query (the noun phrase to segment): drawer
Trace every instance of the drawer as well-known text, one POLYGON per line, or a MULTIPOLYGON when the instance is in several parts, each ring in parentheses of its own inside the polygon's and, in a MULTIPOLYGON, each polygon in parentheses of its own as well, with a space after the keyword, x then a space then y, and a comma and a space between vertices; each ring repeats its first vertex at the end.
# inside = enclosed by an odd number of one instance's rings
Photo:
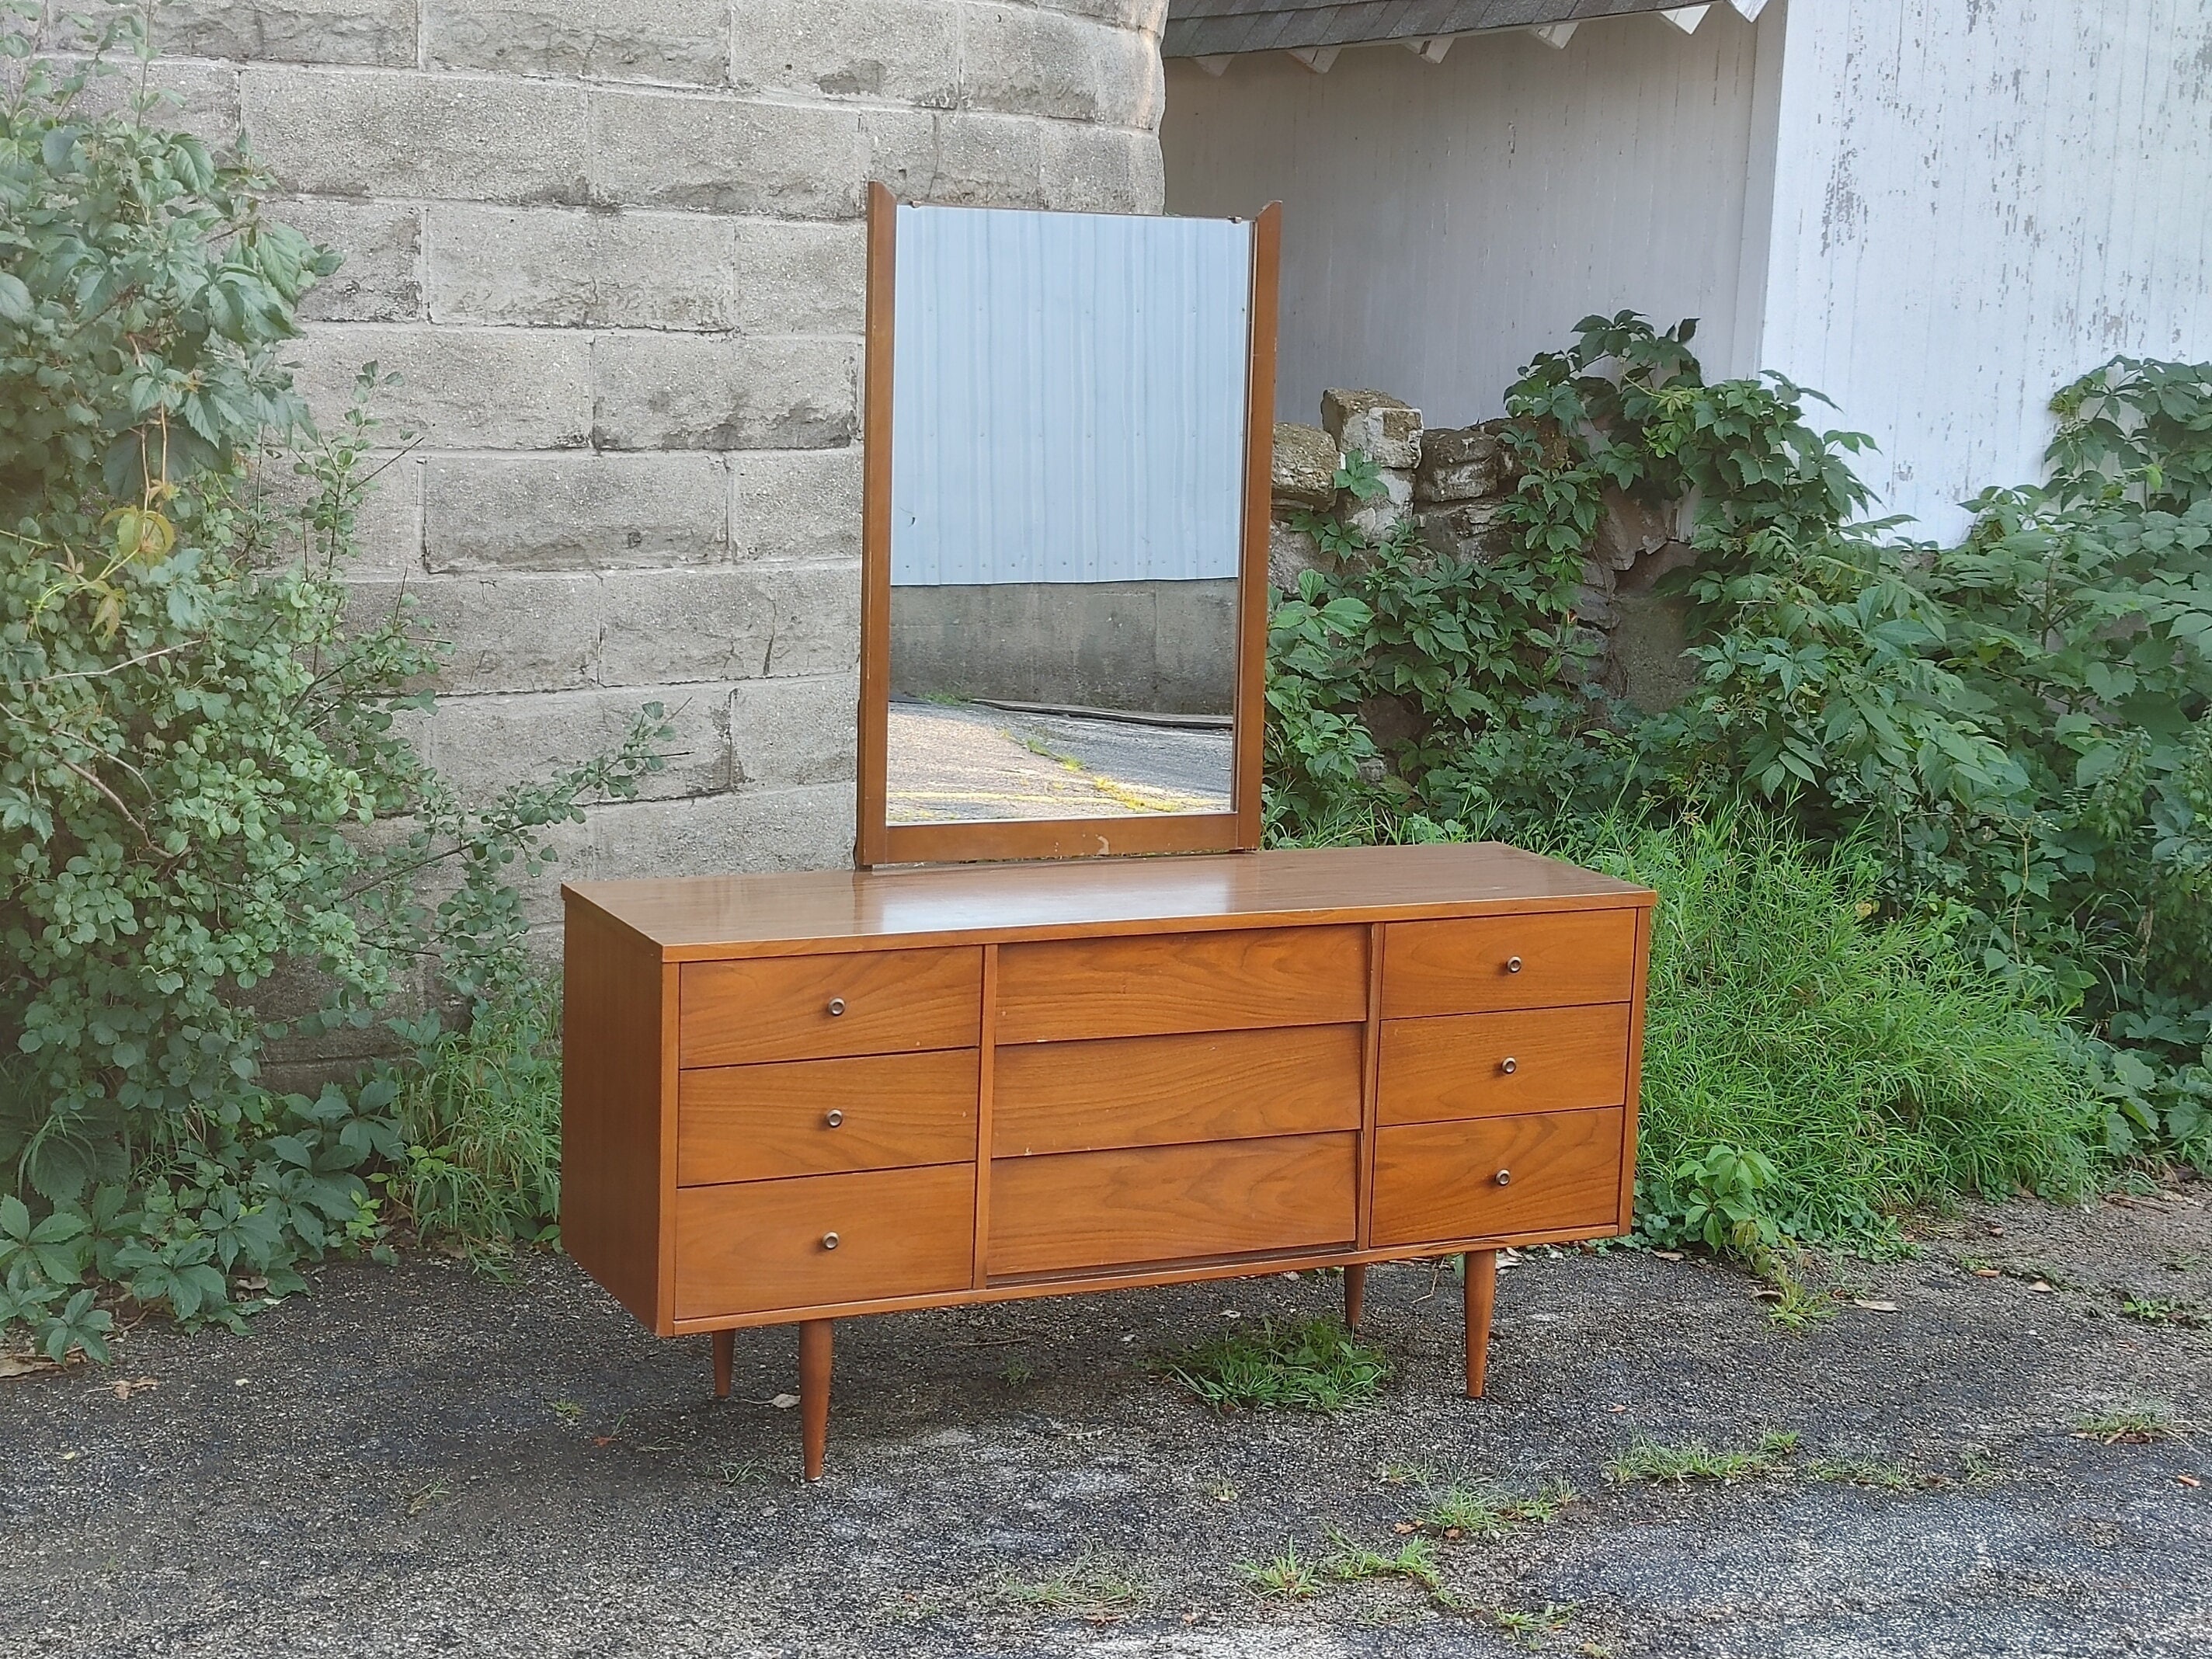
POLYGON ((994 1089, 992 1151, 1004 1157, 1358 1129, 1362 1115, 1362 1026, 1331 1025, 1031 1044, 999 1049, 994 1089))
POLYGON ((993 1166, 988 1267, 994 1278, 1351 1244, 1356 1231, 1358 1134, 1334 1133, 1207 1145, 1165 1146, 995 1160, 993 1166))
POLYGON ((681 1073, 678 1086, 678 1182, 690 1185, 948 1163, 975 1158, 979 1051, 969 1049, 695 1069, 681 1073))
POLYGON ((679 1188, 676 1200, 676 1318, 687 1319, 945 1291, 968 1287, 972 1279, 975 1168, 969 1165, 876 1171, 679 1188))
POLYGON ((695 1066, 972 1047, 980 1042, 981 951, 980 946, 757 958, 685 964, 680 971, 679 1064, 695 1066))
POLYGON ((1386 1018, 1630 1000, 1632 994, 1637 911, 1616 909, 1390 924, 1385 928, 1382 1003, 1386 1018))
POLYGON ((1365 1018, 1367 929, 1358 927, 1314 927, 1051 941, 1003 946, 999 956, 997 1042, 1002 1043, 1334 1024, 1365 1018))
POLYGON ((1613 1230, 1618 1220, 1626 1111, 1613 1108, 1388 1127, 1377 1131, 1370 1243, 1379 1247, 1573 1229, 1613 1230))
POLYGON ((1382 1032, 1378 1121, 1388 1124, 1617 1105, 1626 1103, 1629 1009, 1626 1003, 1388 1021, 1382 1032))

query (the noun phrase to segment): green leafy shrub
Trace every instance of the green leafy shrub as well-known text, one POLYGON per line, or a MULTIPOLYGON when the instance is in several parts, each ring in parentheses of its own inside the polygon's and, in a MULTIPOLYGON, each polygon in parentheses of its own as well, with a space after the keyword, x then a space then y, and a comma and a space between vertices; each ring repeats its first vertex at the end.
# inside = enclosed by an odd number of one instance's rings
MULTIPOLYGON (((102 59, 63 72, 34 59, 21 29, 0 34, 17 70, 0 112, 0 938, 12 965, 0 999, 0 1227, 10 1238, 0 1328, 26 1322, 49 1352, 101 1352, 95 1283, 188 1322, 226 1319, 298 1285, 301 1263, 379 1237, 378 1165, 401 1158, 396 1075, 313 1096, 276 1094, 260 1077, 270 1041, 367 1024, 426 961, 480 1011, 528 979, 516 878, 550 860, 544 832, 657 769, 664 726, 650 708, 617 750, 474 807, 420 761, 394 724, 439 658, 404 605, 360 628, 348 625, 340 582, 379 436, 364 404, 325 436, 314 434, 279 359, 301 294, 336 258, 264 215, 263 177, 164 126, 149 99, 100 115, 85 95, 102 59), (270 1017, 281 1001, 310 1010, 288 1021, 270 1017)), ((114 37, 144 49, 131 21, 114 37)))

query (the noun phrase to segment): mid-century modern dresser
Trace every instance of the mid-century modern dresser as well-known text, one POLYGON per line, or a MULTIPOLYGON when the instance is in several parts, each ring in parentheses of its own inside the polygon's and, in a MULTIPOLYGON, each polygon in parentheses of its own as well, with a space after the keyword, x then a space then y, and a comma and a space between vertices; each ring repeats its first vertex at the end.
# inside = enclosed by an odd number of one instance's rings
POLYGON ((1326 1266, 1343 1267, 1354 1322, 1366 1262, 1465 1252, 1468 1393, 1480 1394, 1498 1248, 1613 1236, 1630 1224, 1650 891, 1506 847, 1486 843, 588 884, 568 887, 562 1237, 572 1256, 656 1334, 713 1333, 717 1391, 727 1392, 736 1328, 798 1322, 805 1472, 818 1476, 827 1430, 831 1322, 836 1317, 1326 1266))

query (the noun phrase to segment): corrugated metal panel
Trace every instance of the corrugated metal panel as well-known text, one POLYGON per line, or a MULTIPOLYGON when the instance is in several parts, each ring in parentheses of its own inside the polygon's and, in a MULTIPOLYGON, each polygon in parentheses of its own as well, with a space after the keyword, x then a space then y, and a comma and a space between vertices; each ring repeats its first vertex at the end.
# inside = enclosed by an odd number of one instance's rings
POLYGON ((1682 0, 1171 0, 1161 52, 1165 58, 1210 57, 1277 50, 1415 40, 1666 9, 1682 0))
POLYGON ((904 205, 897 210, 893 352, 892 581, 896 586, 1233 578, 1240 560, 1251 226, 1226 221, 904 205))

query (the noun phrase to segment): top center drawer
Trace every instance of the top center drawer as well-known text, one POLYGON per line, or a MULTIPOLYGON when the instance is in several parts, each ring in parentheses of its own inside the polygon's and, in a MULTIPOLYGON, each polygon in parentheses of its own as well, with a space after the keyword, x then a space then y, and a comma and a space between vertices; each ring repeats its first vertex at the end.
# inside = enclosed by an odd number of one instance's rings
POLYGON ((1356 926, 1318 926, 1047 941, 1001 946, 999 958, 996 1040, 1000 1044, 1355 1022, 1366 1018, 1367 929, 1356 926))
POLYGON ((688 963, 681 969, 678 1014, 680 1065, 690 1067, 969 1047, 980 1042, 981 950, 972 946, 688 963))

